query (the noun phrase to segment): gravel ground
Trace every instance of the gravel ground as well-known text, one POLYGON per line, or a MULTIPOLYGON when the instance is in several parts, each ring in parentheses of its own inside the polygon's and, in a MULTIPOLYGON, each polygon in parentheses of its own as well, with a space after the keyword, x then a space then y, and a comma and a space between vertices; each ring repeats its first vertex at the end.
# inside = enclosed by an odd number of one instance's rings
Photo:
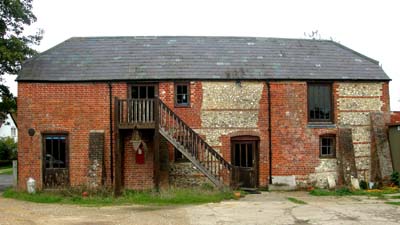
POLYGON ((42 204, 19 201, 0 197, 0 224, 75 224, 94 224, 98 225, 107 224, 217 224, 295 224, 299 225, 316 224, 382 224, 387 225, 400 224, 400 207, 386 204, 380 199, 364 197, 314 197, 302 192, 268 192, 256 195, 249 195, 242 199, 192 206, 166 207, 133 205, 125 206, 91 207, 84 207, 73 205, 49 204, 42 204), (286 197, 293 197, 304 201, 308 204, 300 205, 288 201, 286 197))

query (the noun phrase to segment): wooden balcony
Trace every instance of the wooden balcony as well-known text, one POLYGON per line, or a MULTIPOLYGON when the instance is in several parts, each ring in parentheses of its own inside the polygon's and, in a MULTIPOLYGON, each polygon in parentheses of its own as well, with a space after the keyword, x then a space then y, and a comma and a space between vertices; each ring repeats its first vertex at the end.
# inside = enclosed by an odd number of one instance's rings
POLYGON ((120 129, 131 129, 135 128, 142 129, 155 129, 155 107, 156 99, 116 99, 115 104, 115 111, 117 127, 120 129))

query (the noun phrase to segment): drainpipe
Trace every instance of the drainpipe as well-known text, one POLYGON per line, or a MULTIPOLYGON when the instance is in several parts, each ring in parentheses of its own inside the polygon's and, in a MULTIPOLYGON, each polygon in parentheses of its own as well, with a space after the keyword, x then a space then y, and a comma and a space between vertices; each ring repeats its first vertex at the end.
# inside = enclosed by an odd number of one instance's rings
POLYGON ((271 130, 272 132, 271 125, 271 99, 270 86, 270 82, 268 81, 266 82, 267 86, 268 104, 268 127, 269 145, 269 184, 272 184, 272 137, 271 130))
POLYGON ((110 174, 111 184, 113 184, 114 175, 113 170, 113 127, 112 104, 112 83, 110 82, 108 83, 109 93, 109 120, 110 140, 110 174))

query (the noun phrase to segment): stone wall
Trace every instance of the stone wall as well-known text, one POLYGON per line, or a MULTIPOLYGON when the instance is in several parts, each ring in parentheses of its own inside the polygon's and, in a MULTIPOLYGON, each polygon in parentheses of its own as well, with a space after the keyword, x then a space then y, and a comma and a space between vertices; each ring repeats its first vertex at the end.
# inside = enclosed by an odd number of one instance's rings
POLYGON ((388 111, 388 97, 387 90, 388 86, 387 83, 377 82, 379 83, 343 82, 338 82, 337 85, 336 95, 338 100, 337 103, 337 121, 338 126, 352 129, 353 142, 355 153, 356 166, 359 178, 367 181, 370 179, 371 157, 371 125, 370 112, 379 111, 388 111))

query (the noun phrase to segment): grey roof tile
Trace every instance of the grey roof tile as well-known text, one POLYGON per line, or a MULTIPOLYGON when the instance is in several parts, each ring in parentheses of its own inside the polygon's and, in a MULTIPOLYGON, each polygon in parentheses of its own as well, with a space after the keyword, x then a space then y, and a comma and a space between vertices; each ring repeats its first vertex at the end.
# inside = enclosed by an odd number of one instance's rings
POLYGON ((239 37, 196 37, 182 36, 180 37, 77 37, 69 39, 25 62, 17 80, 22 81, 97 81, 120 80, 156 80, 179 79, 286 79, 353 80, 390 80, 376 61, 333 41, 319 40, 267 38, 239 37))

